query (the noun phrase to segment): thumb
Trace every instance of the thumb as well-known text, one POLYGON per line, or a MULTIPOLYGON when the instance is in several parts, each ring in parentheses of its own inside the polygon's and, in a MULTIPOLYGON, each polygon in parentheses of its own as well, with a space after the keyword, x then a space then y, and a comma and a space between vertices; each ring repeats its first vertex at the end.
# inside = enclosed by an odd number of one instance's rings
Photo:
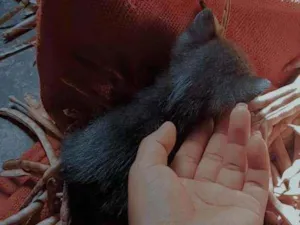
POLYGON ((172 150, 175 144, 176 140, 176 128, 174 124, 170 122, 165 122, 160 128, 142 140, 141 144, 140 144, 135 162, 139 164, 139 166, 146 167, 158 165, 162 164, 167 166, 168 156, 172 150))

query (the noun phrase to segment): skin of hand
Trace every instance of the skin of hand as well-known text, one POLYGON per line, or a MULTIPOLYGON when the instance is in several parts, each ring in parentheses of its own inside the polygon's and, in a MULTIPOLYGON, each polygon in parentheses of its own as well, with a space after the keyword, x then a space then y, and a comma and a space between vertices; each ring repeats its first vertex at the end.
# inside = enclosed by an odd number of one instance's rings
POLYGON ((156 131, 148 136, 141 142, 136 159, 131 168, 129 175, 128 193, 129 205, 128 213, 130 225, 197 225, 201 224, 210 225, 259 225, 263 223, 268 197, 270 161, 266 145, 259 132, 251 133, 251 116, 246 104, 238 104, 228 117, 216 126, 214 130, 212 121, 208 122, 194 131, 183 144, 176 155, 171 165, 167 167, 167 158, 174 146, 176 139, 176 128, 172 123, 166 122, 156 131))
MULTIPOLYGON (((272 144, 276 137, 286 130, 288 128, 287 124, 293 123, 300 115, 300 75, 298 75, 293 82, 278 89, 272 90, 263 95, 257 97, 249 104, 249 108, 252 113, 252 121, 254 129, 260 129, 263 135, 269 146, 272 144)), ((293 132, 291 128, 289 133, 293 132)))

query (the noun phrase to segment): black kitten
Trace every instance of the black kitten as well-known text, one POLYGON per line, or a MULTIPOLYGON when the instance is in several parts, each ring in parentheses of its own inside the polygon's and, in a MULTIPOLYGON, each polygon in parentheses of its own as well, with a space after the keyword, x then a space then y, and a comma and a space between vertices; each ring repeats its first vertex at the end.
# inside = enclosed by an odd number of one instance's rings
POLYGON ((198 14, 192 24, 177 40, 173 49, 169 70, 158 78, 156 83, 138 93, 128 105, 117 108, 94 121, 86 128, 66 138, 62 146, 63 176, 68 186, 70 214, 73 221, 80 221, 84 224, 92 225, 99 224, 110 219, 119 219, 127 223, 127 182, 129 169, 135 158, 139 144, 143 138, 156 130, 166 121, 171 121, 176 125, 178 133, 176 146, 169 159, 171 161, 178 148, 195 124, 205 120, 211 117, 216 118, 226 111, 231 109, 239 102, 248 102, 263 92, 271 84, 267 80, 255 77, 242 53, 227 41, 217 35, 213 15, 209 9, 205 9, 198 14))

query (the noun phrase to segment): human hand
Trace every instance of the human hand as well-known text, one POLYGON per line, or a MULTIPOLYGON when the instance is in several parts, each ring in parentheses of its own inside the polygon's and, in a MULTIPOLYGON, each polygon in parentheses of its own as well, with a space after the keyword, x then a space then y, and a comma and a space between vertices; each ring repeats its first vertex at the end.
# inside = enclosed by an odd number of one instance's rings
POLYGON ((217 126, 214 134, 212 123, 207 123, 191 134, 183 144, 176 155, 171 167, 167 167, 167 159, 176 141, 176 129, 172 123, 166 122, 158 130, 151 134, 142 141, 135 161, 131 168, 129 176, 129 225, 145 225, 172 224, 181 225, 202 224, 211 225, 228 224, 251 225, 262 224, 268 198, 269 176, 269 158, 266 145, 259 133, 251 134, 251 122, 250 113, 244 104, 236 107, 232 112, 229 120, 225 120, 217 126))
MULTIPOLYGON (((294 122, 300 115, 300 76, 299 74, 292 83, 275 90, 269 92, 256 98, 249 104, 249 108, 253 115, 252 122, 254 128, 261 129, 264 137, 267 140, 269 147, 277 137, 288 128, 288 124, 294 123, 294 122)), ((291 128, 286 134, 286 136, 291 136, 289 135, 293 132, 291 128)))

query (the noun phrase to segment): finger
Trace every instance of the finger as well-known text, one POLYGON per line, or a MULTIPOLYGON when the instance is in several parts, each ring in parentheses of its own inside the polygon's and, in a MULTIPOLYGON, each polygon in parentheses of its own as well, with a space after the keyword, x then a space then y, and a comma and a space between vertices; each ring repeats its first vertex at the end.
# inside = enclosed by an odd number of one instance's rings
POLYGON ((287 128, 286 125, 279 123, 281 124, 276 125, 273 129, 271 134, 269 135, 268 142, 267 142, 269 147, 270 146, 271 146, 278 136, 287 128))
POLYGON ((275 154, 276 159, 274 162, 280 173, 281 174, 283 174, 285 170, 289 168, 292 164, 291 160, 288 153, 281 136, 278 136, 270 147, 270 151, 274 156, 275 154))
POLYGON ((272 225, 277 225, 282 223, 279 223, 279 221, 278 214, 277 216, 274 212, 270 211, 266 211, 265 216, 265 224, 272 225))
MULTIPOLYGON (((272 121, 267 120, 263 121, 260 125, 260 130, 263 135, 263 138, 269 146, 271 145, 278 136, 279 134, 284 135, 285 135, 285 132, 287 132, 286 135, 289 135, 288 127, 288 123, 289 124, 298 117, 300 113, 299 114, 293 115, 284 119, 277 124, 275 125, 272 124, 272 121)), ((253 125, 256 126, 260 124, 258 123, 256 124, 253 125)))
POLYGON ((246 174, 244 187, 243 188, 243 192, 249 194, 262 204, 263 207, 267 204, 269 185, 269 180, 270 162, 268 150, 266 144, 262 138, 261 134, 257 133, 251 137, 248 144, 246 148, 247 150, 248 169, 246 174))
POLYGON ((241 103, 237 105, 237 106, 232 112, 230 118, 228 136, 228 142, 231 143, 244 146, 245 145, 246 145, 248 141, 250 136, 251 126, 251 117, 250 113, 246 104, 241 103))
POLYGON ((219 122, 214 133, 210 139, 203 154, 203 156, 196 170, 196 173, 194 179, 197 180, 204 180, 215 181, 222 163, 223 157, 221 153, 225 144, 227 143, 227 137, 229 121, 229 116, 226 116, 224 119, 219 122))
POLYGON ((296 135, 294 141, 294 148, 293 161, 300 159, 300 135, 296 135))
POLYGON ((182 145, 174 158, 173 163, 172 161, 171 167, 174 171, 179 177, 188 178, 192 179, 195 175, 195 173, 202 155, 210 137, 211 137, 213 130, 213 120, 208 120, 210 121, 205 122, 202 126, 196 129, 186 140, 182 145))
MULTIPOLYGON (((290 137, 293 132, 290 128, 289 125, 291 123, 300 115, 297 114, 295 115, 293 115, 281 121, 276 125, 274 127, 272 130, 271 134, 269 135, 269 139, 268 146, 269 146, 274 142, 276 138, 280 135, 284 138, 286 138, 290 137)), ((266 121, 270 123, 272 122, 270 121, 266 121)), ((271 123, 270 126, 272 126, 271 123)))
POLYGON ((252 111, 256 111, 261 109, 267 106, 279 98, 280 98, 296 90, 296 88, 295 87, 291 85, 288 85, 273 91, 261 96, 259 96, 249 103, 249 110, 252 111))
POLYGON ((300 111, 300 98, 299 98, 286 105, 286 106, 279 109, 273 112, 269 115, 267 115, 266 119, 271 122, 272 125, 276 125, 279 122, 287 118, 288 117, 295 115, 293 114, 298 114, 300 111))
POLYGON ((261 134, 258 135, 254 135, 250 140, 247 146, 247 150, 248 168, 246 175, 245 182, 243 189, 244 193, 251 196, 259 202, 261 217, 264 214, 268 200, 268 192, 271 187, 273 193, 273 187, 270 169, 269 160, 269 156, 266 144, 262 139, 261 134))
POLYGON ((247 164, 245 147, 249 139, 251 127, 251 117, 246 104, 239 104, 232 112, 230 118, 228 136, 228 143, 225 148, 226 150, 223 152, 224 156, 222 167, 217 177, 216 182, 229 188, 237 190, 241 190, 243 186, 244 182, 244 178, 247 164))
POLYGON ((176 138, 176 128, 172 122, 166 122, 157 130, 142 140, 141 144, 140 144, 135 162, 141 166, 146 167, 158 165, 162 164, 163 165, 167 165, 168 155, 172 150, 175 144, 176 138))
POLYGON ((297 98, 300 97, 296 92, 293 92, 276 100, 266 107, 261 110, 254 118, 253 122, 259 121, 266 117, 266 116, 272 112, 273 112, 278 109, 286 105, 297 98))
POLYGON ((260 131, 262 135, 262 136, 266 143, 269 143, 269 137, 273 130, 273 126, 270 126, 268 122, 266 121, 265 121, 261 124, 259 132, 260 131))

